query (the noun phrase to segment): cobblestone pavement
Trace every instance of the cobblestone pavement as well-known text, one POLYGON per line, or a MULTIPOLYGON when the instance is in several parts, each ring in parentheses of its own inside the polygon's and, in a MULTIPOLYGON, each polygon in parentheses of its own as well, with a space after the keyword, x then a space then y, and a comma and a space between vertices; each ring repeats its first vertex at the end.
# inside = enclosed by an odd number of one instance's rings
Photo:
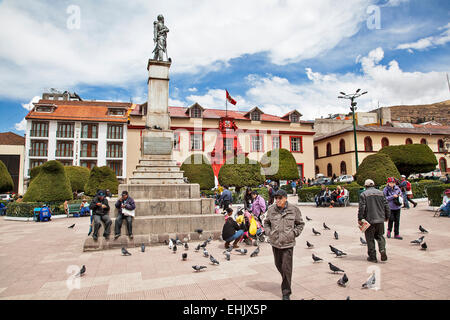
MULTIPOLYGON (((0 220, 0 299, 152 299, 156 300, 167 299, 281 299, 281 278, 274 265, 271 247, 268 243, 261 244, 261 253, 255 258, 233 252, 229 262, 224 259, 222 241, 214 241, 208 245, 208 251, 221 262, 218 266, 211 265, 208 259, 192 250, 199 242, 191 242, 187 262, 180 261, 184 248, 173 255, 166 246, 148 247, 143 254, 139 248, 129 248, 132 256, 122 256, 120 250, 82 253, 82 246, 88 230, 89 217, 58 219, 48 223, 6 221, 2 216, 0 220), (87 267, 86 275, 74 281, 71 270, 79 269, 83 264, 87 267), (206 270, 196 274, 191 267, 196 264, 208 266, 206 270), (76 222, 74 229, 66 228, 76 222)), ((402 210, 400 231, 405 240, 387 239, 388 262, 374 264, 366 261, 367 247, 360 244, 359 238, 361 234, 356 226, 356 207, 338 208, 317 208, 309 206, 301 207, 302 215, 310 218, 297 242, 294 252, 294 266, 291 299, 346 299, 348 295, 352 299, 450 299, 450 218, 432 218, 433 213, 426 210, 426 203, 420 203, 416 209, 402 210), (347 287, 343 288, 335 284, 342 275, 330 273, 327 262, 331 262, 345 271, 349 279, 347 287), (380 276, 380 290, 362 289, 362 285, 373 271, 380 276), (409 242, 421 236, 418 225, 424 226, 430 233, 424 235, 429 250, 424 251, 409 242), (328 249, 330 244, 346 252, 347 257, 337 258, 328 249), (325 260, 314 264, 311 256, 312 252, 325 260), (306 249, 306 239, 314 245, 314 249, 306 249), (320 236, 312 235, 312 227, 321 232, 320 236), (323 221, 332 229, 323 231, 323 221), (339 240, 334 239, 333 234, 335 230, 339 233, 339 240)), ((255 247, 243 245, 251 253, 255 247)))

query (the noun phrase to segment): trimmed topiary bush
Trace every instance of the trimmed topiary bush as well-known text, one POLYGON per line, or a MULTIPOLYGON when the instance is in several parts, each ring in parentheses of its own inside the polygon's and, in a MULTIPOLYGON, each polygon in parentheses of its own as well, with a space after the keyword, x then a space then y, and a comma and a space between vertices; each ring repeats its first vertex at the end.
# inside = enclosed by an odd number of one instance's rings
POLYGON ((85 192, 84 188, 89 179, 90 174, 90 170, 89 169, 85 167, 75 166, 65 166, 64 168, 69 179, 71 185, 71 189, 73 193, 74 191, 81 192, 85 192))
POLYGON ((115 173, 112 169, 107 166, 103 166, 101 167, 95 167, 91 170, 88 182, 86 184, 84 189, 86 194, 92 196, 96 195, 96 194, 99 189, 104 190, 109 189, 112 194, 118 194, 118 187, 119 183, 115 173))
POLYGON ((187 177, 190 183, 198 183, 201 190, 209 190, 215 187, 214 177, 214 173, 211 165, 207 159, 201 154, 193 154, 184 161, 180 169, 182 171, 184 171, 184 176, 187 177))
POLYGON ((434 154, 428 145, 424 144, 408 144, 410 145, 386 146, 378 152, 388 155, 394 163, 400 173, 407 177, 411 174, 416 173, 422 173, 432 171, 435 169, 438 163, 434 154))
POLYGON ((429 202, 429 205, 432 206, 437 207, 441 205, 443 200, 444 192, 446 189, 450 189, 450 184, 439 184, 435 185, 429 185, 426 187, 426 191, 429 202))
POLYGON ((0 159, 0 193, 12 191, 14 188, 14 184, 12 178, 7 169, 6 165, 0 159))
POLYGON ((359 166, 356 175, 356 182, 360 185, 364 185, 365 179, 372 179, 375 183, 375 185, 379 186, 386 183, 387 177, 394 177, 400 180, 401 176, 394 163, 387 154, 381 153, 379 153, 367 156, 359 166))
POLYGON ((266 178, 274 181, 299 179, 299 174, 297 164, 295 159, 289 151, 285 149, 275 149, 267 152, 261 159, 261 165, 264 171, 266 178))
POLYGON ((42 167, 42 165, 35 167, 31 169, 30 170, 30 179, 29 184, 31 184, 32 180, 38 176, 42 167))
POLYGON ((259 162, 254 163, 250 164, 250 160, 242 155, 234 158, 223 165, 220 170, 218 178, 221 185, 235 186, 238 192, 240 188, 245 186, 254 187, 261 185, 264 181, 264 177, 261 173, 261 166, 259 162))
POLYGON ((72 194, 69 180, 65 172, 63 165, 59 161, 52 160, 43 164, 38 175, 33 180, 30 184, 23 198, 23 202, 48 202, 72 200, 72 194))

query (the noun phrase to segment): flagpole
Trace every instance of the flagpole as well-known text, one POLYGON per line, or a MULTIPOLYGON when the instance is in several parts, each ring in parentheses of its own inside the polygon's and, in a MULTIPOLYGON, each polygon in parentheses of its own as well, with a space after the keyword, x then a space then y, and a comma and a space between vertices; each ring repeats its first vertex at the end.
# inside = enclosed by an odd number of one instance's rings
MULTIPOLYGON (((226 93, 226 95, 226 118, 227 116, 227 104, 228 98, 226 93)), ((226 91, 227 93, 227 90, 226 91)))

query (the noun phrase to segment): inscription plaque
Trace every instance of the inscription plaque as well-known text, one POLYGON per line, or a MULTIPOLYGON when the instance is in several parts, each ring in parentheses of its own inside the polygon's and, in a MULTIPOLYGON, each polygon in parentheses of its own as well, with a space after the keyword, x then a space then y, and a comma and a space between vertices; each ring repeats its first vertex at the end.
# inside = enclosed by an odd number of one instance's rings
POLYGON ((168 155, 172 153, 173 143, 171 138, 165 137, 144 137, 143 143, 144 147, 143 152, 144 155, 168 155))

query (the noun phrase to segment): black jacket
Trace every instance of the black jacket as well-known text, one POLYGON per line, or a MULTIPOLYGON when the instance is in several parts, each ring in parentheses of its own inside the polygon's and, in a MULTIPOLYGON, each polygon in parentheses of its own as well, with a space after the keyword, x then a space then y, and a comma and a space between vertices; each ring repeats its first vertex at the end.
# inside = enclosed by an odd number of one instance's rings
POLYGON ((379 190, 373 187, 370 187, 360 195, 358 215, 358 220, 364 219, 371 224, 380 223, 384 223, 385 220, 389 218, 390 214, 390 210, 389 205, 382 191, 379 190))
POLYGON ((102 216, 109 213, 110 208, 109 205, 108 201, 105 196, 101 202, 98 197, 99 196, 95 196, 90 205, 91 206, 89 206, 93 213, 93 215, 98 215, 102 216), (102 206, 98 206, 95 204, 100 203, 105 204, 106 208, 102 208, 102 206))
POLYGON ((222 234, 222 238, 224 241, 234 235, 236 231, 237 231, 243 228, 232 218, 230 216, 226 221, 223 227, 222 234))
MULTIPOLYGON (((129 196, 128 197, 123 204, 124 204, 126 209, 129 210, 135 210, 136 206, 134 200, 134 199, 129 196)), ((115 206, 118 210, 118 214, 122 214, 122 209, 121 207, 122 203, 121 198, 116 202, 115 206)))

